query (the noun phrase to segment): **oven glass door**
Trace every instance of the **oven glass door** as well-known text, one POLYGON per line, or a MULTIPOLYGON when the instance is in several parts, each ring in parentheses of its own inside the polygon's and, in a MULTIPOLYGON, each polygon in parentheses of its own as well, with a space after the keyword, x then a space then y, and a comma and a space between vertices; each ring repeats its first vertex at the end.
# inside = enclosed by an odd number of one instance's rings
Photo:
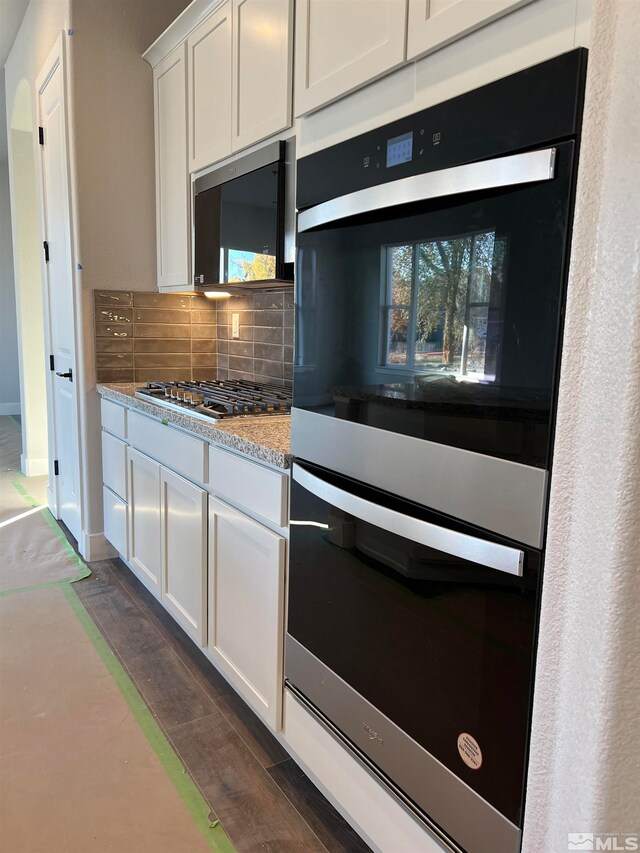
MULTIPOLYGON (((295 463, 292 480, 288 634, 514 824, 520 826, 540 579, 540 551, 524 550, 369 487, 305 463, 295 463), (481 756, 464 753, 476 743, 481 756), (458 740, 464 734, 472 736, 466 746, 458 740)), ((321 695, 314 702, 323 711, 321 695)), ((304 684, 293 684, 304 694, 304 684)))
MULTIPOLYGON (((561 311, 568 236, 574 142, 556 145, 553 178, 493 187, 489 178, 479 190, 463 182, 460 192, 406 203, 393 183, 371 189, 389 200, 378 209, 359 213, 358 192, 337 216, 331 216, 331 202, 318 207, 329 214, 314 221, 314 207, 299 214, 296 310, 296 349, 294 407, 543 468, 547 467, 550 448, 551 410, 561 330, 561 311)), ((491 161, 461 168, 481 167, 490 177, 491 161)))

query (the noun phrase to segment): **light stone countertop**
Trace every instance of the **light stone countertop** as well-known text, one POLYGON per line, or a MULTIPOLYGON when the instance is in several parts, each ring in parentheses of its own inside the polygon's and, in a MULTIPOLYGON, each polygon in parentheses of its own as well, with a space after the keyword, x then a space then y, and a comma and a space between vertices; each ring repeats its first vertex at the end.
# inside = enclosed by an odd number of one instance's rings
POLYGON ((97 385, 97 392, 102 397, 162 419, 169 423, 216 443, 260 461, 285 469, 289 468, 291 463, 290 446, 290 415, 240 416, 227 419, 213 419, 209 422, 188 414, 172 410, 135 396, 135 391, 141 384, 106 383, 97 385))

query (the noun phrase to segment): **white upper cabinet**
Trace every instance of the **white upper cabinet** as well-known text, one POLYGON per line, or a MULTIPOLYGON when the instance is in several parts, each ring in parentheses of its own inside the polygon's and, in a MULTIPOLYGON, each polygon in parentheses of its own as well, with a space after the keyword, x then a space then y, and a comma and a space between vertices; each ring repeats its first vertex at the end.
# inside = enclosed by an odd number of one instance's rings
POLYGON ((300 116, 341 97, 402 64, 405 59, 407 0, 297 0, 296 9, 295 76, 295 115, 300 116))
POLYGON ((184 44, 171 51, 154 69, 155 146, 156 166, 156 220, 157 242, 157 272, 159 288, 170 287, 184 287, 190 285, 189 228, 190 190, 187 166, 187 100, 186 77, 186 48, 184 44))
POLYGON ((238 150, 261 140, 290 126, 291 119, 293 0, 233 0, 233 69, 232 144, 233 150, 238 150))
POLYGON ((196 171, 230 155, 232 151, 232 3, 227 3, 193 30, 187 40, 189 135, 189 171, 196 171))
POLYGON ((466 35, 500 17, 533 0, 408 0, 409 6, 408 18, 407 59, 415 59, 434 51, 453 41, 466 35))

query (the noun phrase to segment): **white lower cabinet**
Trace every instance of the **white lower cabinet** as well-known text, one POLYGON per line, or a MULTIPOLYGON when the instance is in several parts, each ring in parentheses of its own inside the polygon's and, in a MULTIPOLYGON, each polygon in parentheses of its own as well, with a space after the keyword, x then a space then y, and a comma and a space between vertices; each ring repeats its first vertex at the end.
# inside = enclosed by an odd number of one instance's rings
POLYGON ((162 592, 163 604, 181 626, 199 645, 204 646, 206 642, 207 532, 207 492, 165 468, 161 468, 160 476, 161 490, 161 526, 162 592))
POLYGON ((283 666, 285 539, 220 501, 209 497, 209 631, 208 654, 233 685, 259 715, 276 731, 281 728, 283 666))
POLYGON ((127 503, 105 485, 103 489, 104 523, 104 536, 116 549, 119 554, 128 560, 127 509, 127 503))
POLYGON ((129 565, 140 580, 157 596, 161 596, 161 522, 160 499, 160 465, 156 462, 133 448, 129 447, 127 451, 128 470, 129 520, 129 565))

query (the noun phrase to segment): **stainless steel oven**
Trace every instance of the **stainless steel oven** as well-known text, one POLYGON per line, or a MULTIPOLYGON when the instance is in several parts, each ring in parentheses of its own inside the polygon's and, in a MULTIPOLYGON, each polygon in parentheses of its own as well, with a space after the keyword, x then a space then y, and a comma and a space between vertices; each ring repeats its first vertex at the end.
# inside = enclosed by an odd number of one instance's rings
POLYGON ((577 50, 298 161, 297 183, 296 354, 293 396, 290 578, 286 673, 288 687, 453 848, 476 853, 514 853, 519 850, 549 475, 552 463, 554 413, 587 51, 577 50))

